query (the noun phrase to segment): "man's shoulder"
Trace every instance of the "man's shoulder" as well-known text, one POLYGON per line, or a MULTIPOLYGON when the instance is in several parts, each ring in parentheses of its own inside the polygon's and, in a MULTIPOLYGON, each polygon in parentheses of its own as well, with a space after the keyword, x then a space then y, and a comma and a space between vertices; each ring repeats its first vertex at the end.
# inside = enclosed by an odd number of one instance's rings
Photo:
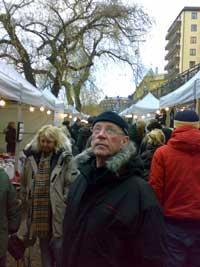
POLYGON ((138 175, 134 175, 132 176, 128 179, 127 180, 127 190, 130 191, 137 190, 141 192, 148 192, 150 190, 151 192, 151 186, 149 184, 142 176, 138 175))
POLYGON ((126 189, 126 195, 128 199, 129 197, 131 201, 135 201, 141 203, 141 204, 143 208, 160 207, 160 204, 159 204, 152 188, 148 182, 141 177, 139 176, 133 176, 127 180, 126 189))

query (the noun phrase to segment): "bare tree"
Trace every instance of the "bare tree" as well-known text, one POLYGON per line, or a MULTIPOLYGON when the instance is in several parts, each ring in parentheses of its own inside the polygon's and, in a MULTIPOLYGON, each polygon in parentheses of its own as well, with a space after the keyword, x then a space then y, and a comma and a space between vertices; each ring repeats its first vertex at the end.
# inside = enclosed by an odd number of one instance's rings
POLYGON ((27 80, 34 85, 49 86, 54 94, 57 96, 61 86, 65 86, 68 102, 73 105, 74 101, 77 109, 81 111, 81 105, 80 94, 84 84, 91 78, 96 63, 98 59, 105 60, 110 57, 113 60, 127 62, 135 72, 136 66, 135 50, 137 49, 137 42, 140 38, 144 39, 144 35, 149 29, 151 25, 151 20, 138 5, 129 5, 117 0, 52 0, 0 0, 0 6, 1 10, 0 17, 1 34, 0 41, 0 58, 5 58, 17 66, 24 74, 27 80))

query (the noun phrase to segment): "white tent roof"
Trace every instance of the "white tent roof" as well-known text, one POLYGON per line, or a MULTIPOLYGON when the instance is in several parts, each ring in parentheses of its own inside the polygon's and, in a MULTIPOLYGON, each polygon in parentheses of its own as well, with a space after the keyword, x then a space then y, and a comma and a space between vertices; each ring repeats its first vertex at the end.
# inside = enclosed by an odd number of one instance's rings
POLYGON ((134 113, 142 115, 145 113, 151 112, 155 112, 158 108, 159 110, 159 101, 153 94, 149 92, 144 98, 140 100, 135 104, 132 105, 127 109, 121 112, 120 115, 125 115, 134 113))
POLYGON ((14 67, 10 65, 3 62, 0 62, 0 96, 4 97, 11 100, 18 101, 23 103, 32 105, 39 106, 43 105, 49 108, 53 108, 39 89, 35 87, 22 77, 22 75, 17 72, 14 68, 14 67))
POLYGON ((52 94, 52 92, 47 89, 44 89, 42 92, 43 95, 48 102, 51 107, 52 107, 51 109, 58 111, 63 111, 64 113, 65 106, 64 102, 61 101, 52 94))
POLYGON ((135 108, 142 109, 140 110, 146 109, 154 111, 158 109, 159 107, 159 101, 150 91, 143 99, 138 101, 135 105, 135 108))
POLYGON ((67 112, 72 113, 74 115, 80 115, 80 112, 78 110, 77 111, 75 107, 71 105, 67 105, 67 107, 66 105, 64 111, 67 112))
POLYGON ((195 75, 190 79, 190 80, 180 87, 167 95, 160 98, 160 107, 167 107, 174 106, 178 104, 185 103, 193 100, 197 98, 200 98, 200 71, 195 75))

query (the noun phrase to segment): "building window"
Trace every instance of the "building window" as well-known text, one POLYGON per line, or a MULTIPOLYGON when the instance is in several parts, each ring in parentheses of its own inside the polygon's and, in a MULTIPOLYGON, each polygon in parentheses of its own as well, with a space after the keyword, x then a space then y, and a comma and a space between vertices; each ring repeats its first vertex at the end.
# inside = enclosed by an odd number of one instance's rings
POLYGON ((190 49, 190 55, 192 56, 196 56, 196 49, 190 49))
POLYGON ((191 26, 191 30, 192 32, 196 32, 197 30, 197 24, 192 24, 191 26))
POLYGON ((197 12, 192 12, 191 15, 192 20, 193 19, 197 19, 197 12))
POLYGON ((191 44, 196 44, 197 42, 197 37, 195 36, 191 36, 190 41, 191 44))
POLYGON ((195 66, 196 62, 194 61, 190 61, 189 64, 190 69, 191 68, 195 66))

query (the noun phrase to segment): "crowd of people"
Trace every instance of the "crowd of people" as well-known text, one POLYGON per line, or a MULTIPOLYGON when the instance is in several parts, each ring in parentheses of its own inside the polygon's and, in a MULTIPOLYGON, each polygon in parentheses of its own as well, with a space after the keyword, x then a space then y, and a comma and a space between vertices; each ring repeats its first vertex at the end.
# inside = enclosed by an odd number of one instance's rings
POLYGON ((174 119, 174 130, 168 128, 156 119, 152 120, 148 124, 139 120, 135 123, 130 125, 116 113, 111 111, 104 112, 95 117, 90 117, 87 124, 83 126, 79 118, 71 127, 69 121, 64 121, 61 128, 50 125, 45 125, 39 130, 34 138, 24 149, 25 162, 21 179, 20 193, 17 198, 15 191, 6 174, 0 169, 0 204, 2 211, 0 218, 0 267, 6 267, 6 252, 9 235, 17 232, 18 237, 26 244, 32 244, 38 239, 40 250, 42 267, 152 267, 200 267, 200 245, 200 184, 199 180, 200 168, 200 141, 199 118, 195 111, 191 110, 176 112, 174 119))

